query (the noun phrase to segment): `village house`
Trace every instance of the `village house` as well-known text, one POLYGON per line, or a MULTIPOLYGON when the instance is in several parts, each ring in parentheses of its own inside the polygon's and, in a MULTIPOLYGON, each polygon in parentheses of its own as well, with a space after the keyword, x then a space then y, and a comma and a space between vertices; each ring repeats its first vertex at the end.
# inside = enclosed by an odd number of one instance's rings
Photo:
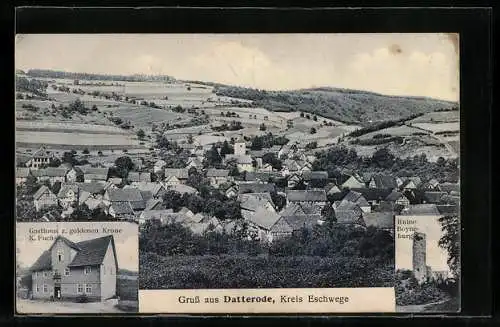
POLYGON ((151 182, 151 174, 148 172, 129 172, 127 178, 131 185, 135 185, 139 183, 150 182, 151 182))
POLYGON ((437 189, 440 191, 448 193, 450 193, 452 192, 456 194, 460 194, 460 185, 457 183, 451 183, 445 182, 447 183, 442 183, 438 185, 437 184, 437 189))
POLYGON ((442 198, 447 194, 446 192, 436 191, 427 191, 423 193, 423 196, 422 203, 438 204, 442 203, 442 198))
POLYGON ((244 177, 246 182, 254 182, 267 183, 271 181, 277 180, 282 178, 282 176, 280 172, 274 171, 259 171, 255 172, 246 172, 244 177))
POLYGON ((368 202, 372 207, 372 208, 378 205, 381 201, 385 201, 386 199, 392 191, 391 189, 387 189, 369 188, 363 187, 365 188, 352 188, 351 190, 362 194, 363 196, 368 202))
POLYGON ((297 173, 291 173, 290 175, 289 173, 287 180, 287 184, 288 188, 294 188, 300 183, 303 181, 302 177, 297 173))
POLYGON ((153 210, 160 210, 165 209, 165 207, 162 200, 160 199, 152 198, 147 201, 146 202, 146 206, 144 210, 146 211, 153 210))
POLYGON ((339 205, 334 208, 336 220, 336 223, 340 224, 344 224, 361 226, 366 227, 366 224, 363 218, 363 211, 357 204, 347 201, 342 201, 339 205))
POLYGON ((394 214, 391 212, 371 212, 369 213, 363 213, 363 219, 367 227, 373 226, 373 227, 394 233, 394 214))
POLYGON ((66 174, 66 180, 69 182, 83 182, 84 180, 84 173, 81 167, 75 166, 74 165, 66 174))
POLYGON ((66 209, 74 204, 79 203, 81 203, 79 201, 80 191, 78 185, 74 183, 66 183, 62 184, 60 189, 57 195, 59 205, 64 209, 66 209))
POLYGON ((391 202, 392 202, 403 207, 406 207, 410 205, 410 201, 409 200, 403 193, 395 191, 392 191, 386 198, 385 200, 391 202))
POLYGON ((164 209, 160 210, 145 210, 140 213, 138 220, 139 224, 143 224, 147 221, 152 220, 156 220, 161 221, 166 219, 169 215, 173 213, 173 209, 164 209))
POLYGON ((210 183, 210 185, 218 189, 220 185, 232 180, 232 178, 229 174, 229 170, 225 169, 208 169, 206 173, 206 177, 207 177, 210 183))
POLYGON ((436 205, 434 204, 414 204, 416 205, 411 205, 401 211, 401 215, 430 216, 440 216, 439 210, 438 210, 436 205))
POLYGON ((160 159, 156 161, 153 168, 153 172, 156 174, 161 173, 166 165, 166 163, 165 161, 160 159))
POLYGON ((45 208, 58 205, 58 201, 57 197, 47 186, 43 185, 34 193, 33 197, 34 205, 36 210, 39 211, 45 208))
POLYGON ((365 187, 365 183, 356 177, 357 176, 351 175, 353 176, 349 176, 341 185, 342 188, 346 188, 350 189, 355 188, 363 188, 365 187))
POLYGON ((189 170, 191 168, 199 169, 203 168, 203 163, 202 158, 196 157, 189 157, 187 164, 185 168, 189 170))
POLYGON ((139 182, 134 185, 134 186, 142 192, 147 191, 151 192, 151 196, 154 198, 158 199, 162 199, 164 194, 166 193, 166 190, 164 186, 159 183, 151 182, 139 182))
POLYGON ((371 212, 371 205, 361 193, 351 190, 343 197, 342 202, 346 201, 349 202, 356 204, 360 207, 363 212, 371 212))
POLYGON ((120 217, 129 218, 135 214, 135 212, 140 211, 145 209, 146 204, 141 193, 139 189, 135 188, 126 188, 122 189, 108 189, 105 193, 103 199, 105 204, 108 206, 107 213, 115 218, 120 217))
POLYGON ((237 196, 238 194, 238 187, 235 185, 233 185, 226 189, 225 193, 226 197, 231 198, 233 198, 237 196))
POLYGON ((244 219, 248 223, 248 227, 249 239, 254 237, 262 242, 273 242, 273 232, 280 231, 271 229, 274 225, 277 229, 280 226, 275 226, 276 222, 280 219, 280 216, 275 212, 265 209, 267 208, 259 207, 256 211, 245 215, 244 219))
POLYGON ((164 183, 166 185, 175 185, 184 184, 187 179, 188 179, 189 175, 188 169, 182 168, 165 168, 164 173, 164 178, 165 176, 164 183))
POLYGON ((236 162, 236 166, 239 172, 250 172, 254 171, 253 160, 251 156, 247 155, 235 155, 230 154, 226 155, 225 160, 226 163, 233 160, 236 162))
POLYGON ((271 183, 243 183, 238 185, 238 192, 239 194, 252 193, 271 193, 277 190, 275 184, 271 183))
POLYGON ((107 236, 75 243, 62 236, 58 236, 48 250, 44 251, 31 267, 32 281, 32 299, 45 299, 76 300, 82 296, 91 301, 103 301, 116 296, 118 265, 113 235, 107 236))
POLYGON ((295 202, 300 203, 313 203, 322 206, 326 205, 327 200, 326 193, 324 189, 310 189, 308 190, 287 190, 286 193, 287 203, 293 203, 295 202))
POLYGON ((38 181, 42 183, 46 181, 47 181, 52 185, 53 185, 57 182, 58 182, 62 183, 66 181, 66 169, 62 168, 48 167, 46 168, 40 169, 33 171, 33 173, 37 178, 38 181))
POLYGON ((190 186, 183 184, 177 184, 173 185, 165 185, 167 191, 173 191, 177 192, 181 194, 187 193, 188 194, 196 194, 198 193, 197 189, 194 188, 190 186))
POLYGON ((398 188, 398 184, 395 177, 394 176, 377 174, 373 175, 368 185, 369 188, 385 189, 389 189, 393 190, 398 188))
POLYGON ((31 176, 31 173, 29 168, 20 167, 16 167, 16 185, 20 185, 26 182, 28 176, 31 176))
POLYGON ((306 185, 312 185, 315 187, 325 187, 328 182, 328 173, 325 171, 305 171, 302 173, 302 177, 306 185))
POLYGON ((409 177, 405 178, 400 186, 399 186, 401 190, 413 190, 418 189, 422 182, 420 178, 421 177, 409 177))
POLYGON ((47 166, 51 161, 51 160, 55 159, 55 156, 53 152, 49 151, 44 147, 41 147, 40 149, 33 153, 32 157, 26 163, 27 168, 38 169, 47 166))
POLYGON ((242 156, 246 155, 246 143, 242 142, 236 142, 234 145, 234 155, 237 156, 242 156))
POLYGON ((88 167, 84 167, 83 169, 84 177, 84 181, 85 183, 96 182, 103 183, 103 184, 107 181, 108 177, 109 168, 102 168, 88 167))

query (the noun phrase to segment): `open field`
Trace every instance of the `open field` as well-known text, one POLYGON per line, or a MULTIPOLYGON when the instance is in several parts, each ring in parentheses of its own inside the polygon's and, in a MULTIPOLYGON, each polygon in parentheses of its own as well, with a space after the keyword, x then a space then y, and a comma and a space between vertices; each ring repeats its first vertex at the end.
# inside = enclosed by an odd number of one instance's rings
POLYGON ((451 122, 447 123, 414 123, 413 126, 414 126, 421 129, 429 131, 433 133, 444 132, 459 132, 460 128, 460 126, 459 122, 451 122))
POLYGON ((441 123, 458 122, 460 118, 458 109, 455 111, 447 111, 433 112, 427 113, 419 117, 413 119, 408 122, 409 123, 433 123, 431 122, 437 123, 441 123))
POLYGON ((18 131, 16 134, 16 143, 21 147, 27 147, 26 145, 30 144, 35 147, 37 147, 42 144, 51 145, 62 145, 95 148, 129 148, 140 147, 139 142, 131 137, 132 136, 127 137, 123 135, 111 134, 75 133, 55 132, 18 131))
POLYGON ((361 136, 358 138, 363 140, 372 139, 375 135, 380 134, 387 134, 391 136, 410 136, 415 134, 413 133, 421 134, 426 132, 420 129, 404 125, 400 126, 391 127, 368 133, 361 136))
POLYGON ((16 130, 19 131, 50 132, 71 133, 75 133, 106 134, 129 135, 130 133, 124 130, 114 126, 108 125, 93 124, 73 123, 42 122, 38 121, 29 121, 17 120, 16 123, 16 130))

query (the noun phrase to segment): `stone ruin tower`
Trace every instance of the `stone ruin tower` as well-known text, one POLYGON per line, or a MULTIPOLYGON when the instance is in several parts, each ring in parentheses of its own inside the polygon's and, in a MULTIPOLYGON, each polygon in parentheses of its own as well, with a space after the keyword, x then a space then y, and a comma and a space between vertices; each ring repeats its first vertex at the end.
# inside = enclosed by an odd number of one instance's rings
POLYGON ((423 283, 427 278, 426 253, 426 237, 425 233, 415 232, 413 238, 413 272, 415 277, 419 283, 423 283))

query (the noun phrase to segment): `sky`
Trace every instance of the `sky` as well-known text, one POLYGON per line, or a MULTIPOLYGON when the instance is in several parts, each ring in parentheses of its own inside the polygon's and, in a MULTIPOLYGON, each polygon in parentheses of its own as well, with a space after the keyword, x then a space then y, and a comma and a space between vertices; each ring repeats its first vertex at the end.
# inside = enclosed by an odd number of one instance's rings
POLYGON ((49 222, 45 223, 16 223, 16 243, 17 253, 16 258, 21 267, 27 268, 33 265, 40 255, 53 244, 53 240, 41 240, 29 241, 29 235, 33 235, 36 239, 40 235, 57 237, 58 234, 40 234, 30 233, 30 228, 38 229, 43 228, 53 230, 59 230, 60 234, 64 228, 69 234, 69 230, 78 228, 93 229, 97 228, 100 233, 79 233, 71 235, 65 234, 64 236, 73 242, 77 242, 101 237, 109 235, 109 233, 102 233, 102 228, 113 229, 122 229, 121 233, 113 233, 118 263, 120 269, 126 269, 134 271, 138 271, 138 225, 133 223, 113 222, 85 223, 87 222, 66 222, 62 223, 54 222, 49 222))
POLYGON ((324 86, 365 90, 391 95, 425 96, 459 102, 458 34, 433 33, 429 34, 77 34, 37 34, 16 36, 16 68, 25 70, 35 68, 61 70, 76 72, 119 74, 166 74, 178 79, 207 81, 270 90, 285 90, 324 86))

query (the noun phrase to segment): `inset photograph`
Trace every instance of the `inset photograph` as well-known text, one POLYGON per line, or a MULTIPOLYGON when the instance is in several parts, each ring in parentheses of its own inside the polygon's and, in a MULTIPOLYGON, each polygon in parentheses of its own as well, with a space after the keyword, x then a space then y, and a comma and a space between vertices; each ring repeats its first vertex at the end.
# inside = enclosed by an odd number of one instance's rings
POLYGON ((51 313, 114 313, 137 312, 138 308, 138 230, 136 223, 104 223, 17 223, 16 279, 17 291, 16 307, 19 314, 51 313))
POLYGON ((400 312, 458 312, 460 308, 460 221, 457 214, 449 215, 404 215, 396 217, 396 310, 400 312))

